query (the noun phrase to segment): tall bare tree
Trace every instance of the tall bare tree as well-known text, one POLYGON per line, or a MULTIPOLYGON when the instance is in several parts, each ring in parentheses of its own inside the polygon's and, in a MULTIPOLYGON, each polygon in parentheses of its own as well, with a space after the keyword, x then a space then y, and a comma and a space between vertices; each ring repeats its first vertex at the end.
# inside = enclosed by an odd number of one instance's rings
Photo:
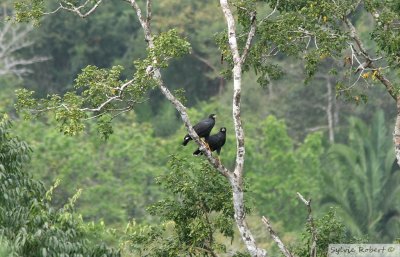
POLYGON ((28 66, 35 63, 46 61, 49 57, 39 56, 22 56, 21 51, 28 48, 35 43, 29 39, 28 34, 32 31, 33 27, 29 25, 17 23, 10 18, 12 15, 8 14, 8 10, 7 6, 4 2, 1 7, 2 11, 1 19, 5 20, 0 26, 0 76, 8 74, 12 74, 21 77, 33 71, 28 66))

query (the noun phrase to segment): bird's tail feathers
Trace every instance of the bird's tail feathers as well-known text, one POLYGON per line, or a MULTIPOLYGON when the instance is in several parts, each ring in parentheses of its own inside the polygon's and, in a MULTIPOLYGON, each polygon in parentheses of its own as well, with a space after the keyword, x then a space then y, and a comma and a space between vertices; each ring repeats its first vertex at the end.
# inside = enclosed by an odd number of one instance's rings
POLYGON ((193 151, 193 155, 197 156, 202 154, 201 150, 199 149, 197 149, 194 153, 193 151))
POLYGON ((182 144, 184 146, 186 146, 191 139, 192 138, 188 135, 187 134, 184 138, 184 140, 182 144))

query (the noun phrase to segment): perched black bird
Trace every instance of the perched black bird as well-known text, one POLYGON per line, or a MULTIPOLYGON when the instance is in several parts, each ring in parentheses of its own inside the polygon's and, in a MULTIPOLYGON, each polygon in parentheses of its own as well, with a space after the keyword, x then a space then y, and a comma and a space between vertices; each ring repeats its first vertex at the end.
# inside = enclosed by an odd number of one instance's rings
MULTIPOLYGON (((219 156, 222 147, 225 143, 226 139, 226 128, 224 127, 222 127, 218 133, 210 136, 206 139, 206 144, 207 142, 211 151, 217 151, 217 152, 219 156)), ((203 154, 200 149, 198 149, 192 154, 195 155, 203 154)))
MULTIPOLYGON (((195 125, 194 124, 193 128, 200 138, 208 138, 211 131, 215 124, 215 120, 216 116, 215 114, 211 114, 208 118, 201 121, 195 125)), ((192 139, 188 133, 184 138, 184 140, 182 144, 184 146, 186 146, 189 141, 192 140, 192 139)))

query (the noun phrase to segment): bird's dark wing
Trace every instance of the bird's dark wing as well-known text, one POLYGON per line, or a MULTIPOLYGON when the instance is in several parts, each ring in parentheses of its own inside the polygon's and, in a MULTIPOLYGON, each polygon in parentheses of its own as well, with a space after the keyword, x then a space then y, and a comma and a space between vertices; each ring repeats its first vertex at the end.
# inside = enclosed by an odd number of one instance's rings
POLYGON ((213 151, 218 147, 219 137, 219 132, 218 134, 212 135, 207 138, 206 141, 208 144, 211 150, 212 151, 213 151))
MULTIPOLYGON (((217 152, 219 156, 222 147, 225 143, 226 139, 226 137, 225 133, 219 132, 219 133, 209 136, 206 140, 206 141, 209 146, 211 151, 217 151, 217 152)), ((195 155, 203 154, 199 148, 192 154, 195 155)))
POLYGON ((219 149, 220 152, 221 147, 225 144, 226 138, 226 137, 225 133, 220 132, 216 134, 211 136, 206 140, 209 145, 211 150, 214 151, 219 149))
MULTIPOLYGON (((202 138, 203 137, 207 138, 215 124, 215 120, 211 118, 207 118, 207 119, 201 121, 195 125, 194 124, 193 128, 198 135, 198 136, 202 138)), ((184 138, 184 140, 182 144, 183 145, 185 146, 192 139, 188 133, 184 138)))
POLYGON ((193 127, 193 128, 199 136, 200 137, 208 137, 211 131, 215 124, 215 120, 210 118, 208 118, 206 119, 201 121, 194 126, 193 127))

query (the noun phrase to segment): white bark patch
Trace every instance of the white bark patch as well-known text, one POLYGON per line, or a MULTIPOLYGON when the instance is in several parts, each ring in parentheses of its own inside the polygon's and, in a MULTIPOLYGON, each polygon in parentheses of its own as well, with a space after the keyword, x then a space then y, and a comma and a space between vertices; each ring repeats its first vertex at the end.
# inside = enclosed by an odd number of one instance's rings
POLYGON ((393 134, 393 139, 395 147, 395 153, 398 165, 400 166, 400 97, 398 97, 397 100, 397 114, 396 119, 395 126, 393 134))
POLYGON ((247 249, 251 256, 256 257, 263 257, 267 256, 267 252, 263 249, 257 247, 255 240, 251 232, 245 219, 246 215, 244 209, 244 196, 242 188, 237 185, 240 183, 237 179, 231 179, 231 183, 233 195, 233 200, 235 213, 234 217, 239 231, 243 241, 245 244, 247 249))

